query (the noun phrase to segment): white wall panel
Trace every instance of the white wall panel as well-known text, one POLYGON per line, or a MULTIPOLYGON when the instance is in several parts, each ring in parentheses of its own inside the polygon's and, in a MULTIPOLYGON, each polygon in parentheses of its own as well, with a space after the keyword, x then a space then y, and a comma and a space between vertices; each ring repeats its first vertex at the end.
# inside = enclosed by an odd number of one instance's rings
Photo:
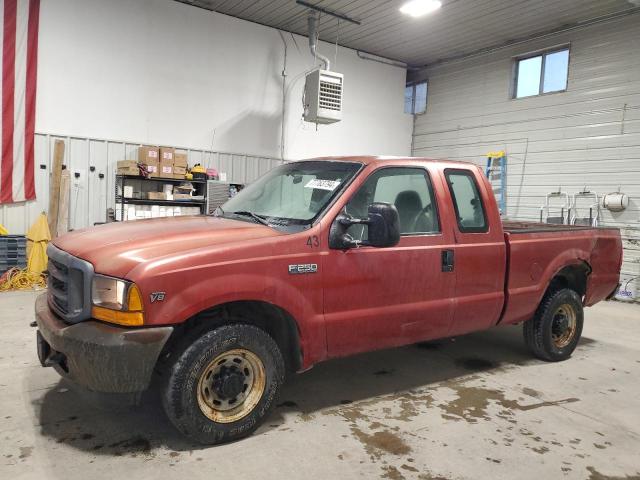
POLYGON ((107 142, 98 140, 88 140, 89 149, 88 198, 88 225, 92 225, 106 221, 106 213, 108 198, 108 183, 106 174, 105 174, 108 156, 107 142), (101 173, 104 177, 100 178, 101 173))
MULTIPOLYGON (((114 1, 86 0, 61 0, 41 3, 36 124, 36 173, 37 201, 0 207, 0 222, 16 233, 24 232, 39 213, 48 207, 48 180, 55 137, 66 141, 65 162, 71 173, 71 228, 80 228, 105 220, 106 208, 114 205, 116 161, 134 157, 138 144, 183 145, 191 165, 199 163, 227 174, 228 180, 241 183, 254 179, 280 162, 282 121, 285 127, 284 159, 337 154, 409 155, 412 125, 410 116, 403 114, 405 70, 357 58, 356 52, 339 47, 336 69, 345 75, 344 120, 333 125, 315 127, 301 121, 304 74, 313 64, 304 37, 284 35, 287 47, 286 110, 282 113, 282 75, 285 45, 277 30, 167 0, 114 1)), ((321 52, 333 51, 333 45, 320 44, 321 52)))
MULTIPOLYGON (((0 224, 4 225, 12 234, 24 234, 40 213, 48 211, 50 168, 53 163, 53 152, 55 140, 62 140, 65 144, 65 152, 63 164, 69 169, 71 176, 69 211, 70 228, 75 230, 106 221, 107 208, 115 208, 115 178, 117 161, 125 159, 136 159, 138 143, 86 138, 53 136, 39 133, 35 136, 36 191, 37 197, 36 201, 0 206, 0 224), (74 173, 79 173, 80 177, 76 178, 74 173), (43 164, 47 169, 40 169, 43 164)), ((255 156, 182 148, 177 150, 187 153, 189 166, 202 163, 206 168, 215 168, 220 172, 227 173, 228 181, 245 184, 252 181, 281 163, 279 159, 255 156)))
MULTIPOLYGON (((280 157, 282 117, 282 75, 285 43, 277 30, 169 0, 57 0, 41 4, 36 131, 93 138, 129 139, 151 144, 184 145, 197 149, 238 152, 267 157, 280 157)), ((304 75, 313 65, 306 38, 284 34, 287 47, 285 133, 284 159, 337 154, 409 155, 412 121, 403 111, 405 73, 403 69, 360 59, 353 50, 339 48, 335 69, 345 75, 344 120, 332 125, 311 125, 301 122, 304 75)), ((333 57, 334 45, 320 42, 319 50, 333 57)))
POLYGON ((603 194, 622 189, 631 199, 628 210, 617 213, 601 210, 601 225, 620 227, 625 247, 622 280, 640 300, 640 57, 640 14, 508 48, 484 56, 434 67, 423 73, 430 83, 427 113, 416 117, 413 141, 414 155, 460 159, 486 165, 486 152, 503 149, 508 153, 507 182, 507 215, 512 218, 537 219, 545 194, 559 188, 571 194, 586 188, 603 194), (571 44, 568 88, 566 92, 515 100, 510 97, 514 56, 562 44, 571 44))
POLYGON ((69 215, 69 228, 73 230, 82 228, 88 225, 89 212, 88 208, 89 194, 88 190, 89 186, 88 180, 89 164, 89 147, 90 141, 86 139, 70 138, 67 143, 65 151, 66 161, 66 169, 70 172, 69 215))

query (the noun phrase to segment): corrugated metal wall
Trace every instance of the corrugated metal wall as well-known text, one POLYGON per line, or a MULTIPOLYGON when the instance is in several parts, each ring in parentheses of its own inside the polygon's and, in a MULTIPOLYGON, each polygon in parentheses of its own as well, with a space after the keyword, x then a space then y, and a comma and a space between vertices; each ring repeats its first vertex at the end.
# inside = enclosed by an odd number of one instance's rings
POLYGON ((544 195, 559 188, 571 194, 586 188, 602 194, 620 190, 631 197, 627 211, 615 213, 602 209, 602 225, 621 227, 624 243, 623 284, 640 301, 640 152, 640 15, 636 14, 623 19, 528 42, 479 57, 445 64, 426 70, 423 75, 429 82, 428 112, 415 118, 413 154, 417 156, 443 157, 474 161, 484 165, 486 152, 504 149, 508 154, 507 181, 507 215, 512 218, 537 219, 544 195), (568 88, 566 92, 515 100, 510 98, 510 88, 513 77, 514 56, 567 43, 571 45, 568 88))
MULTIPOLYGON (((0 224, 4 225, 12 234, 24 234, 40 212, 48 210, 49 196, 49 179, 50 167, 53 162, 53 148, 56 139, 64 140, 65 144, 64 164, 71 171, 70 212, 69 216, 71 229, 83 228, 105 220, 107 207, 115 208, 115 176, 117 160, 135 159, 140 143, 124 141, 86 138, 37 133, 35 137, 36 201, 0 206, 0 224)), ((176 147, 178 151, 187 152, 189 165, 199 163, 208 168, 215 168, 220 172, 226 172, 228 181, 235 183, 249 183, 282 162, 278 159, 231 153, 176 147)))

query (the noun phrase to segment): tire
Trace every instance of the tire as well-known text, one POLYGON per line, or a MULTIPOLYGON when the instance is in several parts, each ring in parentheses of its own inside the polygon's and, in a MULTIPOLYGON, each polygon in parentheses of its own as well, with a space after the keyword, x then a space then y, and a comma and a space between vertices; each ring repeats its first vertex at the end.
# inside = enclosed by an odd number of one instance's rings
POLYGON ((163 406, 168 417, 175 427, 186 436, 202 444, 216 444, 236 440, 249 435, 258 427, 269 412, 284 381, 285 369, 281 352, 273 339, 264 331, 254 326, 243 324, 234 324, 220 327, 205 333, 184 350, 169 370, 163 393, 163 406))
POLYGON ((582 331, 584 318, 581 298, 576 292, 570 289, 561 289, 546 294, 533 317, 524 323, 523 331, 525 342, 533 355, 540 359, 551 362, 561 361, 570 357, 579 342, 582 331))

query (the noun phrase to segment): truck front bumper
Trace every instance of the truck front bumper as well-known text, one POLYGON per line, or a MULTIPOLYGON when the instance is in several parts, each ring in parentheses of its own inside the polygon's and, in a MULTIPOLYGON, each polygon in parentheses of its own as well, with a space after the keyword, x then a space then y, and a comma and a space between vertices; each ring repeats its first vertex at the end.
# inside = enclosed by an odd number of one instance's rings
POLYGON ((37 327, 38 358, 43 366, 53 366, 60 375, 92 391, 108 393, 134 393, 146 390, 151 382, 152 374, 162 349, 173 331, 173 327, 164 327, 133 329, 114 326, 91 320, 74 324, 66 324, 51 311, 47 303, 47 293, 37 297, 35 308, 37 327))

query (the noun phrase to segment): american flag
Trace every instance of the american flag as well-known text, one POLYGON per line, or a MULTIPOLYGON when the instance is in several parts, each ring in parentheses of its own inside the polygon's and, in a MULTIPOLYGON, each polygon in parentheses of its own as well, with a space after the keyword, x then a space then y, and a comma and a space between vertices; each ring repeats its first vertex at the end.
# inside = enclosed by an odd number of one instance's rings
POLYGON ((0 119, 1 143, 0 176, 0 204, 17 202, 35 199, 34 162, 34 142, 38 33, 40 0, 0 0, 0 16, 3 20, 0 35, 0 50, 2 54, 2 74, 0 79, 2 96, 2 115, 0 119))

